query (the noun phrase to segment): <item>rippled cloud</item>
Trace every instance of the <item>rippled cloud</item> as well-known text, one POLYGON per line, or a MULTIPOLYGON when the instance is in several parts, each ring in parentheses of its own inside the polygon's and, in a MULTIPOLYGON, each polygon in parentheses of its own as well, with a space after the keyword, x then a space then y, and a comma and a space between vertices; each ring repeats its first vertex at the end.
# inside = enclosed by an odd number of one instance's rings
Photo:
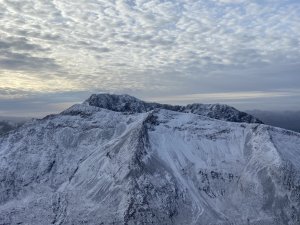
POLYGON ((299 79, 300 39, 300 2, 293 0, 126 0, 51 0, 47 1, 37 0, 0 0, 0 73, 10 77, 11 81, 1 84, 1 88, 14 89, 33 93, 63 91, 94 91, 101 90, 119 92, 128 92, 142 96, 192 94, 203 92, 211 93, 229 91, 261 91, 273 91, 278 89, 299 88, 299 79), (52 88, 55 81, 59 83, 52 88), (26 83, 23 89, 20 84, 26 83), (32 83, 27 82, 31 79, 32 83))

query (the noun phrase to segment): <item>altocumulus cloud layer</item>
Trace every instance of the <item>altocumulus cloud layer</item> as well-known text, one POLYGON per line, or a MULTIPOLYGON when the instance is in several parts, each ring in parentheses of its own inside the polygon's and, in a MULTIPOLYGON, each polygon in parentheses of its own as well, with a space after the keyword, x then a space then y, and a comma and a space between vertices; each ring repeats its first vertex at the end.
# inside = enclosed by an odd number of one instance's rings
POLYGON ((274 108, 280 103, 291 109, 299 107, 300 72, 300 2, 296 0, 76 0, 72 1, 68 0, 0 0, 0 93, 2 114, 18 110, 20 99, 27 102, 23 109, 33 104, 45 102, 52 104, 78 101, 86 93, 100 91, 125 92, 152 100, 184 103, 196 101, 225 102, 245 108, 259 108, 263 106, 274 108), (57 102, 48 102, 48 98, 53 98, 57 102))

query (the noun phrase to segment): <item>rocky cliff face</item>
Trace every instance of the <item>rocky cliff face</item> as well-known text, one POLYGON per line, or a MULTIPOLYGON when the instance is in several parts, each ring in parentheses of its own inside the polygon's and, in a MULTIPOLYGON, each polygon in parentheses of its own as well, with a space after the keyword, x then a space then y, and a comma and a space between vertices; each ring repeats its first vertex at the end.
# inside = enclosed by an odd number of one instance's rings
POLYGON ((289 131, 256 123, 234 123, 210 118, 206 116, 190 113, 158 107, 149 110, 147 103, 133 102, 127 104, 121 100, 113 103, 93 96, 83 104, 73 106, 60 114, 29 122, 22 127, 0 138, 0 224, 66 224, 115 224, 119 225, 142 224, 189 224, 237 225, 260 224, 288 224, 295 225, 300 223, 300 135, 289 131))

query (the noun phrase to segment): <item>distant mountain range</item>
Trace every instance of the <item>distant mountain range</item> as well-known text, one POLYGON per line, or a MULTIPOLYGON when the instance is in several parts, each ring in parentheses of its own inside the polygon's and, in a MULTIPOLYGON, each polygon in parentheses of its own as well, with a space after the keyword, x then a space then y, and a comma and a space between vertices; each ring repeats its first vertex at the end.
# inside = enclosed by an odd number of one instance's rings
POLYGON ((0 136, 0 224, 10 225, 21 224, 27 225, 38 224, 71 225, 140 225, 144 224, 167 225, 267 225, 300 224, 300 134, 290 131, 262 124, 261 121, 252 116, 225 105, 213 105, 193 104, 186 107, 147 103, 128 95, 97 94, 92 96, 84 102, 73 106, 59 114, 48 116, 42 119, 31 120, 22 126, 0 136))
POLYGON ((252 115, 253 115, 261 120, 265 123, 269 125, 270 125, 287 129, 292 130, 298 132, 300 132, 300 111, 277 111, 279 112, 273 111, 272 111, 250 110, 252 111, 248 111, 246 112, 252 115))
POLYGON ((10 117, 1 117, 0 115, 0 135, 2 135, 11 131, 21 126, 27 121, 30 119, 28 118, 10 117))

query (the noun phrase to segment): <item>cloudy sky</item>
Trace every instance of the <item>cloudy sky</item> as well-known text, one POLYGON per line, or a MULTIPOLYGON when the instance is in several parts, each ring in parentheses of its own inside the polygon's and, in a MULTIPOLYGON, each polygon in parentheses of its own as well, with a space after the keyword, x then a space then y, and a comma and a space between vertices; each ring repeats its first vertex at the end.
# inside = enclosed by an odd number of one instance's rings
POLYGON ((72 104, 83 101, 90 93, 101 92, 127 93, 151 101, 184 104, 194 102, 213 103, 218 102, 230 104, 240 109, 300 110, 300 0, 71 0, 0 0, 0 115, 37 116, 59 111, 72 104))

